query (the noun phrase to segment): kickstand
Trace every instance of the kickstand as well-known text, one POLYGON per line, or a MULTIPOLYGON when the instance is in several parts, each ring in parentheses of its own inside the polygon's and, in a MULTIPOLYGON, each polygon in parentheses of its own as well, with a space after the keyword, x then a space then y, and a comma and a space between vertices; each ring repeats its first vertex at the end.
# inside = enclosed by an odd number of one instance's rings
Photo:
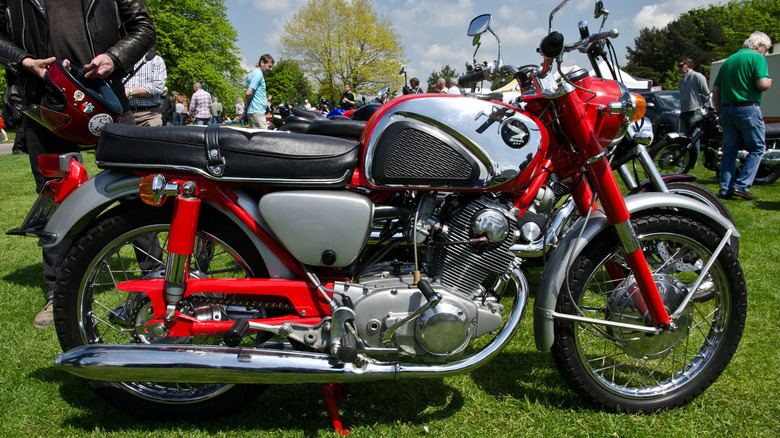
POLYGON ((341 435, 350 435, 350 429, 342 429, 342 426, 338 410, 337 402, 348 403, 348 398, 344 397, 342 391, 342 387, 340 383, 328 383, 326 384, 320 384, 319 386, 324 398, 328 414, 335 430, 341 435))

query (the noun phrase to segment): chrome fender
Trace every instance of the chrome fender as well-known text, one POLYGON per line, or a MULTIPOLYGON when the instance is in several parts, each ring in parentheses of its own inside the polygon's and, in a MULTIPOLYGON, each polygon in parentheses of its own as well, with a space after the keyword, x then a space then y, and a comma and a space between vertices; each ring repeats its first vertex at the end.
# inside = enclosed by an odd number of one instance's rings
MULTIPOLYGON (((574 259, 583 251, 587 244, 594 240, 611 225, 602 212, 598 211, 592 214, 586 223, 582 220, 575 224, 563 238, 548 260, 539 285, 534 305, 534 330, 536 346, 538 350, 547 350, 552 346, 554 339, 553 314, 558 298, 558 292, 564 284, 567 273, 574 259)), ((641 193, 624 198, 631 215, 643 211, 657 209, 673 209, 686 213, 712 227, 717 231, 724 233, 729 229, 736 237, 740 236, 734 225, 712 208, 700 202, 684 196, 665 193, 641 193)))
POLYGON ((44 227, 45 232, 51 233, 53 239, 43 240, 38 244, 43 247, 51 247, 57 245, 71 232, 78 232, 111 204, 119 199, 129 196, 138 194, 141 177, 125 171, 107 170, 98 174, 79 187, 62 202, 44 227))

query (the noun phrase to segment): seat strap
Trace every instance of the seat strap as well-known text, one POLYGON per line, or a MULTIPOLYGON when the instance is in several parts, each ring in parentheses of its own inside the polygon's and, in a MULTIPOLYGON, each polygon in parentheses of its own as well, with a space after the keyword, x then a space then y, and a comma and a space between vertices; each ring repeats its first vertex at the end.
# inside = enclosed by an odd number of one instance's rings
POLYGON ((213 125, 208 125, 205 130, 205 137, 207 169, 213 175, 219 177, 225 172, 225 160, 219 149, 218 134, 220 125, 215 124, 213 125))

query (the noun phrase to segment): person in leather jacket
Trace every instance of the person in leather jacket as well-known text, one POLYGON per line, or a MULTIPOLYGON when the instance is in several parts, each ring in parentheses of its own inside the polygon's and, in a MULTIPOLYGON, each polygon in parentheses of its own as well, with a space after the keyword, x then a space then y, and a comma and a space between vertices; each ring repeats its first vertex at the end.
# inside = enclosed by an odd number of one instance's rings
MULTIPOLYGON (((135 124, 121 80, 154 45, 157 33, 143 0, 0 0, 0 62, 13 72, 22 89, 24 104, 39 103, 45 89, 43 80, 48 69, 56 60, 62 59, 84 67, 86 79, 104 79, 112 88, 122 104, 123 112, 120 122, 135 124)), ((80 150, 78 145, 65 141, 29 117, 25 117, 24 128, 33 176, 39 193, 47 181, 38 168, 38 156, 45 153, 66 153, 80 150)), ((38 329, 53 325, 52 306, 53 289, 60 264, 70 246, 69 240, 55 247, 43 250, 44 277, 48 288, 45 292, 46 306, 35 318, 34 324, 38 329)))

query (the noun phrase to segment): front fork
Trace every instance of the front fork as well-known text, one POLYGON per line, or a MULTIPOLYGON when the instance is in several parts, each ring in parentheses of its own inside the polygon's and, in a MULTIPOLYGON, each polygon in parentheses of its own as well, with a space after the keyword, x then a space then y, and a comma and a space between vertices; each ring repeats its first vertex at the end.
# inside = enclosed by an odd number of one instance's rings
POLYGON ((195 242, 201 199, 184 194, 179 194, 175 199, 172 222, 168 238, 168 257, 166 265, 164 288, 166 303, 166 321, 172 321, 175 317, 176 307, 184 295, 188 276, 188 269, 195 242))
MULTIPOLYGON (((562 121, 566 132, 570 134, 586 160, 591 181, 599 198, 606 216, 617 232, 619 243, 639 288, 642 299, 653 322, 656 327, 666 328, 670 326, 671 320, 662 300, 630 219, 630 214, 626 206, 622 193, 590 119, 585 116, 585 105, 573 92, 560 98, 564 106, 562 121)), ((618 117, 615 115, 608 115, 602 114, 601 117, 618 117)))

